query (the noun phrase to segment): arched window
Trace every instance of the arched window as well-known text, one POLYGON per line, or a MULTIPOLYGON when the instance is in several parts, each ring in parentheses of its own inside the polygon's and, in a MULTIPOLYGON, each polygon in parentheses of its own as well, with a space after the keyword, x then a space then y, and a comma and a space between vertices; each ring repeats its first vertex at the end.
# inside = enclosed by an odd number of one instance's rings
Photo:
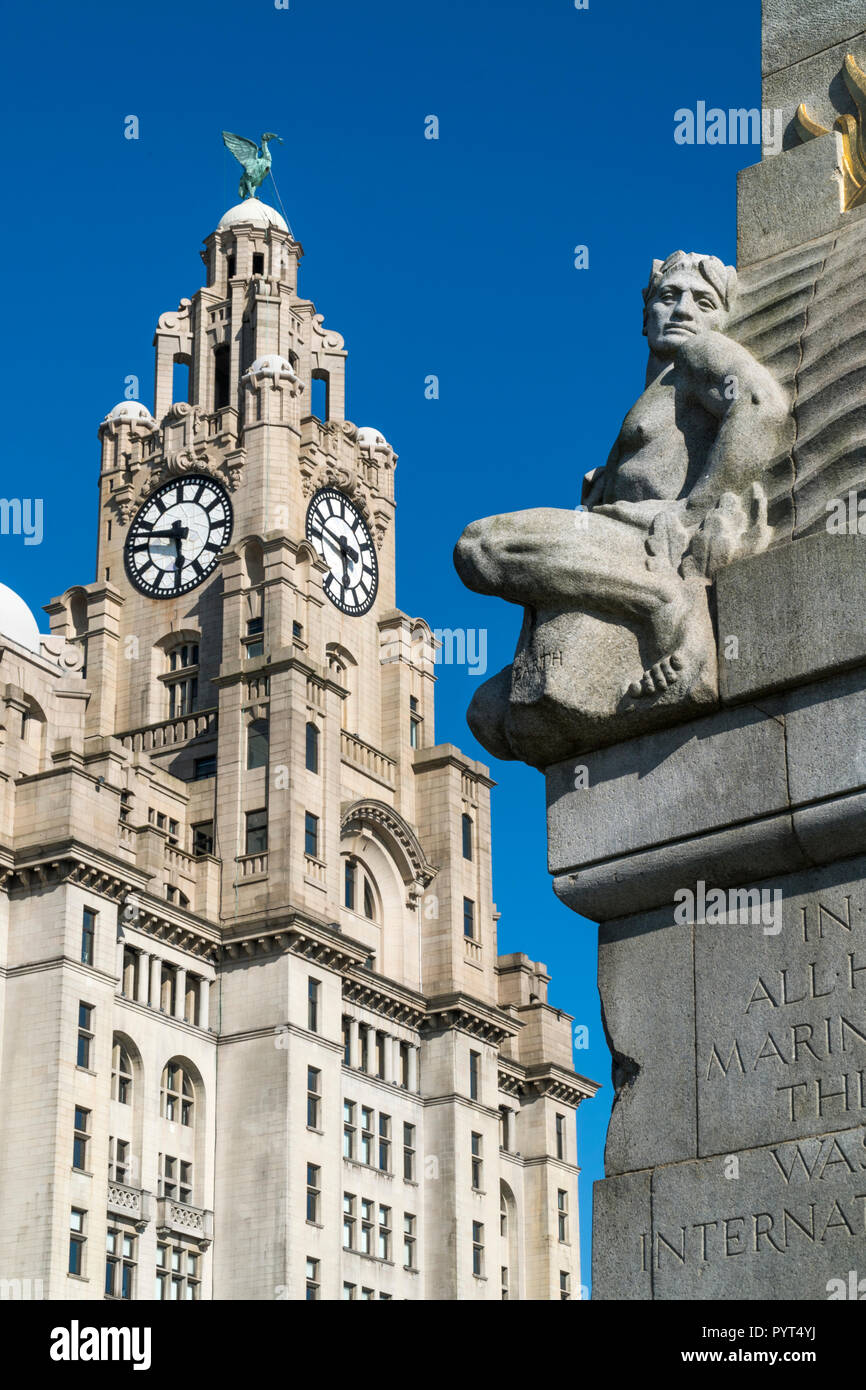
POLYGON ((187 354, 176 354, 173 359, 172 402, 190 402, 191 359, 187 354))
POLYGON ((122 1104, 128 1105, 132 1104, 133 1074, 131 1060, 127 1051, 119 1040, 115 1039, 112 1052, 111 1097, 122 1104))
POLYGON ((306 740, 305 761, 306 769, 314 773, 319 773, 319 731, 315 723, 309 722, 306 725, 306 740))
POLYGON ((190 1127, 194 1125, 194 1089, 190 1076, 179 1062, 171 1061, 165 1067, 162 1074, 160 1097, 161 1101, 161 1114, 163 1118, 190 1127))
MULTIPOLYGON (((230 402, 230 350, 228 346, 222 345, 214 349, 214 410, 219 410, 228 406, 230 402)), ((229 275, 233 274, 233 267, 230 266, 229 275)))
POLYGON ((344 856, 344 906, 374 922, 379 920, 378 902, 379 896, 372 878, 366 866, 352 856, 344 856))
POLYGON ((328 371, 321 369, 317 369, 312 372, 311 383, 310 411, 320 422, 324 423, 329 420, 329 409, 330 377, 328 371))
POLYGON ((175 643, 168 648, 166 654, 168 671, 165 682, 168 690, 168 718, 175 718, 189 714, 197 708, 198 688, 199 646, 197 641, 184 640, 175 643))

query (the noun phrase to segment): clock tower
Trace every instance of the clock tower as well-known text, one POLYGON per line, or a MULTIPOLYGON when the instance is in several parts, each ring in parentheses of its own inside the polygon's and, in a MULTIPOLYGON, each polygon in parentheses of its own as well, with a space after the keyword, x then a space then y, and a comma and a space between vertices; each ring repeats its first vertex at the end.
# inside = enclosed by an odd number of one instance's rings
MULTIPOLYGON (((395 605, 395 453, 381 432, 346 420, 344 342, 297 288, 302 248, 276 210, 251 196, 228 211, 204 244, 205 285, 157 320, 153 411, 133 399, 115 406, 100 425, 98 576, 50 602, 52 668, 34 674, 33 700, 46 713, 44 742, 1 749, 21 817, 16 853, 31 856, 14 901, 45 917, 45 931, 22 937, 21 952, 42 951, 65 982, 62 1036, 44 1029, 53 1004, 10 983, 6 1025, 30 1040, 30 1061, 50 1077, 57 1110, 18 1118, 27 1152, 58 1146, 54 1199, 28 1228, 29 1269, 45 1268, 51 1297, 101 1297, 102 1285, 80 1251, 130 1251, 134 1297, 487 1299, 579 1297, 575 1108, 597 1088, 573 1070, 569 1016, 548 1005, 546 967, 521 953, 499 957, 491 878, 489 769, 434 736, 434 634, 395 605), (67 1129, 88 1162, 69 1173, 63 1146, 67 1129), (53 668, 63 685, 62 722, 51 715, 53 668), (78 1274, 64 1266, 68 1240, 79 1245, 78 1274)), ((15 689, 27 691, 27 661, 16 655, 15 689)))

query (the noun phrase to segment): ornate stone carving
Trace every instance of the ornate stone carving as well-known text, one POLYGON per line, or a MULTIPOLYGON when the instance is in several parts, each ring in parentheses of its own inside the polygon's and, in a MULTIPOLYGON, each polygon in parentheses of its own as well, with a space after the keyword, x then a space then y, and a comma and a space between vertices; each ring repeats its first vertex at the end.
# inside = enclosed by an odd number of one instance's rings
POLYGON ((644 297, 644 329, 650 349, 646 388, 625 419, 606 465, 584 479, 583 506, 573 512, 544 508, 484 519, 467 526, 454 553, 458 571, 468 587, 524 606, 525 615, 514 663, 480 688, 469 710, 469 724, 479 741, 493 754, 543 767, 572 754, 698 713, 719 698, 716 651, 708 591, 717 570, 739 556, 756 553, 781 537, 769 521, 764 477, 791 447, 789 401, 770 372, 724 331, 736 295, 736 271, 713 257, 677 252, 664 262, 655 261, 644 297))
MULTIPOLYGON (((857 116, 847 113, 838 116, 833 128, 841 134, 840 163, 838 173, 840 179, 843 210, 847 211, 866 203, 866 76, 850 52, 845 59, 841 74, 857 108, 857 116)), ((794 120, 797 132, 803 141, 827 135, 831 131, 810 117, 802 102, 797 109, 794 120)))

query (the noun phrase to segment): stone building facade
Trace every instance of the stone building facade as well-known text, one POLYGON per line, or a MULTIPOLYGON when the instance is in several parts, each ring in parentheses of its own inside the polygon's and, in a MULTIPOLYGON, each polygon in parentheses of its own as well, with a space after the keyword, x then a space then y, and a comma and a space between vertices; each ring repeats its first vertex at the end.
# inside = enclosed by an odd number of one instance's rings
POLYGON ((344 419, 345 346, 296 287, 302 249, 276 211, 252 198, 229 210, 205 243, 206 286, 157 322, 154 414, 134 400, 117 405, 102 423, 97 577, 48 603, 49 638, 10 590, 0 595, 0 883, 0 1201, 0 1278, 4 1297, 175 1299, 555 1299, 580 1296, 575 1107, 597 1087, 573 1071, 569 1016, 548 1004, 545 967, 520 954, 499 957, 491 880, 489 770, 434 736, 434 641, 428 625, 395 607, 394 453, 382 434, 344 419))

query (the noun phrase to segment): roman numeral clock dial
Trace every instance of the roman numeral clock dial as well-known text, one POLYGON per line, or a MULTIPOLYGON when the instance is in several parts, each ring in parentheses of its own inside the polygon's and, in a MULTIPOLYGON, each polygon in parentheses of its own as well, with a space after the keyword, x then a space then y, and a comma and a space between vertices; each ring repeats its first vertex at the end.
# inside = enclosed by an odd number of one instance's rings
POLYGON ((368 612, 375 600, 378 583, 378 566, 375 548, 363 518, 352 502, 335 488, 323 488, 315 493, 309 505, 306 521, 306 535, 330 570, 322 586, 327 596, 340 611, 351 616, 360 616, 368 612))
POLYGON ((231 537, 233 515, 228 495, 219 483, 210 478, 193 475, 173 480, 161 486, 141 507, 132 521, 125 545, 125 566, 129 579, 143 594, 156 599, 175 598, 195 588, 213 571, 221 554, 231 537))

